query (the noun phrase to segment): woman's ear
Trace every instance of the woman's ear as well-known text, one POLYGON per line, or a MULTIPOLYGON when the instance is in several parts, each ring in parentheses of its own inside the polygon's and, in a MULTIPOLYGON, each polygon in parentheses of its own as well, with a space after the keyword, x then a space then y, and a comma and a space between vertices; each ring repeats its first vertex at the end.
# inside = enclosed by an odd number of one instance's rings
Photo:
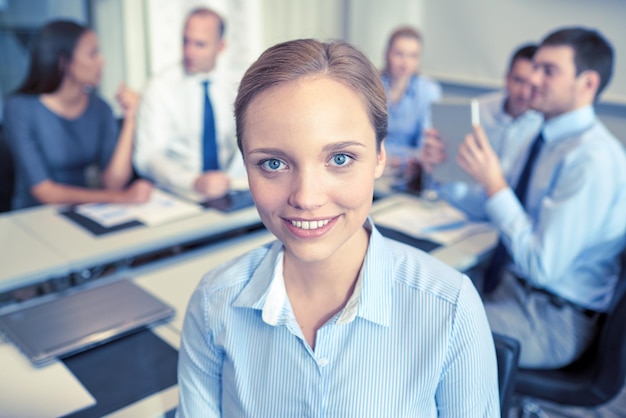
POLYGON ((68 64, 68 59, 65 57, 61 56, 59 59, 58 64, 58 68, 61 75, 64 76, 66 72, 68 64))
POLYGON ((381 141, 379 148, 380 148, 377 154, 377 161, 375 169, 375 179, 377 179, 381 177, 384 171, 386 163, 386 152, 385 148, 384 141, 381 141))

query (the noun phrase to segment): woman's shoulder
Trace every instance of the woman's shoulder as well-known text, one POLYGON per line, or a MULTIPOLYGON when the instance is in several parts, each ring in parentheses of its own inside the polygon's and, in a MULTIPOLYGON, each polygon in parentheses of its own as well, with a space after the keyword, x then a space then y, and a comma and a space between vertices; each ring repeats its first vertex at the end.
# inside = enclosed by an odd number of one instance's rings
POLYGON ((30 120, 35 115, 40 114, 45 109, 41 103, 38 95, 22 94, 15 94, 8 97, 4 105, 4 123, 17 119, 22 120, 30 120))
POLYGON ((242 287, 249 282, 250 279, 261 263, 265 259, 272 247, 277 242, 275 241, 251 250, 233 259, 226 261, 207 272, 203 277, 198 287, 211 294, 232 286, 242 287))
POLYGON ((441 84, 435 79, 429 76, 420 74, 413 79, 415 83, 419 86, 420 89, 426 89, 430 91, 439 92, 442 90, 441 84))
POLYGON ((17 94, 10 95, 7 99, 5 105, 6 108, 20 109, 23 108, 31 108, 32 111, 32 105, 39 103, 39 96, 37 95, 26 94, 16 93, 17 94))

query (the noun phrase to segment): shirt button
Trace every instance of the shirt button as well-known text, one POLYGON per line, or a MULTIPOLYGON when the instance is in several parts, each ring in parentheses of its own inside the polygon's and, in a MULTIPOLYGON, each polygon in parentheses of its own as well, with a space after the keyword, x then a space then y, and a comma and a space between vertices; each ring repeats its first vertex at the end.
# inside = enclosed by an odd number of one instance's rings
POLYGON ((319 360, 318 364, 323 367, 324 366, 328 365, 329 361, 327 358, 323 358, 319 359, 319 360))

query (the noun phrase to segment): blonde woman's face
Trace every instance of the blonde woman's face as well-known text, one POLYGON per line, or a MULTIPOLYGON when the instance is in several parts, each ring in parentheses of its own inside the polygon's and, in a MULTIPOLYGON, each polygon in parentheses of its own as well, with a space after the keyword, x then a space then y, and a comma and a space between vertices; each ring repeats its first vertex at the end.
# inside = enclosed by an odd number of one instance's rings
POLYGON ((309 77, 280 85, 262 93, 252 100, 247 111, 242 147, 251 191, 261 218, 268 229, 285 244, 285 257, 301 263, 316 263, 362 256, 354 254, 367 247, 367 235, 362 228, 371 208, 375 180, 383 173, 385 159, 384 149, 378 152, 375 131, 362 100, 349 88, 329 78, 309 77))

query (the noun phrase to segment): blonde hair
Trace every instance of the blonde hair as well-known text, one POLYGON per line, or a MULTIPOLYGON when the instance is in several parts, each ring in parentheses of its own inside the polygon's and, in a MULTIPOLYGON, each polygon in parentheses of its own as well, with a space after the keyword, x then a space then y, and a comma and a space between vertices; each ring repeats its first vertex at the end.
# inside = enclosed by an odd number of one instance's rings
POLYGON ((242 151, 242 140, 245 135, 244 129, 247 110, 251 102, 256 96, 273 87, 308 76, 328 77, 346 86, 355 92, 364 104, 371 123, 375 130, 378 150, 387 130, 387 110, 385 93, 378 73, 375 67, 363 53, 347 43, 340 41, 326 43, 311 39, 299 39, 278 44, 266 50, 246 72, 240 84, 235 104, 235 114, 238 146, 242 151))
POLYGON ((399 38, 408 38, 413 39, 422 44, 423 40, 422 34, 416 29, 412 27, 408 26, 402 26, 393 31, 388 40, 386 49, 385 54, 385 66, 382 73, 388 73, 390 65, 388 57, 389 53, 395 42, 399 38))

